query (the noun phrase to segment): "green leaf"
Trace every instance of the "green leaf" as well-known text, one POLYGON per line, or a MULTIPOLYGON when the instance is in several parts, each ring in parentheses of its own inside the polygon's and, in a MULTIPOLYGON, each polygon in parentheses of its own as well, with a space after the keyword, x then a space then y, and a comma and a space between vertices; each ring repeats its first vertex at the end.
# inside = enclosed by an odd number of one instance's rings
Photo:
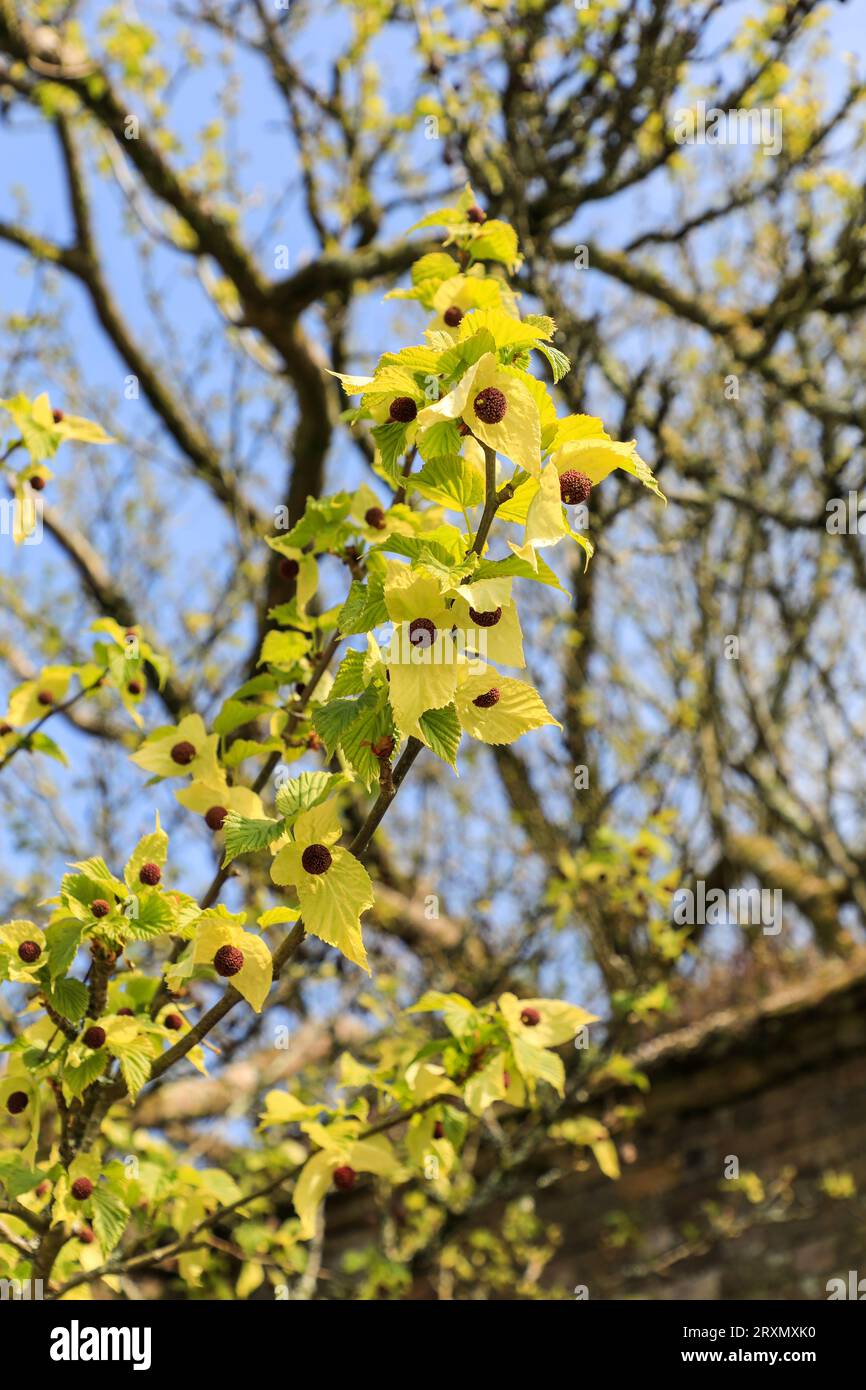
POLYGON ((149 1051, 139 1048, 129 1047, 121 1050, 117 1050, 122 1074, 130 1097, 134 1100, 149 1078, 153 1059, 149 1051))
POLYGON ((116 1247, 122 1237, 130 1216, 129 1208, 119 1196, 103 1183, 98 1183, 94 1188, 92 1196, 93 1208, 93 1224, 95 1233, 104 1251, 108 1253, 116 1247))
POLYGON ((462 735, 462 730, 454 705, 451 704, 441 709, 428 711, 422 715, 419 723, 424 740, 435 755, 453 767, 456 767, 456 755, 462 735))
POLYGON ((535 348, 542 353, 551 366, 554 383, 559 382, 570 370, 571 366, 570 359, 562 352, 550 344, 538 341, 534 344, 535 348))
POLYGON ((348 695, 357 695, 362 693, 366 687, 364 676, 364 668, 366 660, 366 653, 352 649, 347 650, 335 677, 331 692, 332 699, 348 695))
POLYGON ((135 913, 124 914, 127 918, 127 933, 132 940, 146 940, 158 935, 174 931, 175 919, 170 900, 157 890, 149 893, 139 895, 134 899, 137 909, 135 913))
POLYGON ((270 673, 263 673, 252 678, 235 691, 230 698, 234 700, 246 700, 253 696, 274 692, 278 689, 278 681, 270 673))
MULTIPOLYGON (((221 735, 230 734, 236 729, 259 718, 270 717, 274 711, 273 707, 261 704, 248 703, 235 699, 229 699, 222 706, 212 725, 213 731, 221 735)), ((301 647, 302 655, 306 647, 301 647)), ((281 664, 278 660, 272 664, 281 664)))
POLYGON ((0 1163, 0 1181, 3 1185, 9 1198, 14 1199, 35 1189, 43 1180, 56 1178, 62 1170, 61 1165, 57 1164, 49 1170, 32 1169, 14 1158, 1 1158, 0 1163))
POLYGON ((452 510, 461 511, 480 505, 484 499, 484 481, 478 468, 467 460, 459 456, 440 455, 425 464, 420 473, 411 475, 411 486, 432 502, 452 510))
POLYGON ((313 726, 322 739, 327 755, 330 757, 341 742, 343 736, 358 717, 359 702, 355 699, 350 698, 332 699, 316 710, 313 717, 313 726))
POLYGON ((32 461, 38 463, 54 455, 60 443, 60 437, 55 427, 47 420, 43 423, 34 418, 34 404, 23 393, 0 402, 0 409, 7 411, 15 423, 32 461))
POLYGON ((536 572, 529 563, 515 555, 503 559, 482 561, 473 575, 473 582, 478 582, 484 579, 492 579, 508 577, 524 578, 565 591, 558 577, 539 554, 537 558, 538 568, 536 572))
POLYGON ((348 596, 338 616, 338 626, 340 633, 345 636, 369 632, 373 627, 388 622, 388 613, 384 602, 382 581, 371 579, 367 584, 356 580, 352 582, 348 596))
POLYGON ((234 739, 223 755, 222 762, 227 769, 237 768, 242 762, 251 757, 264 756, 274 751, 281 751, 283 747, 281 740, 274 738, 261 741, 246 739, 234 739))
POLYGON ((478 1026, 480 1016, 474 1005, 464 996, 455 993, 447 994, 437 991, 427 991, 417 1003, 404 1011, 410 1014, 418 1012, 442 1012, 445 1023, 452 1035, 458 1038, 478 1026))
POLYGON ((308 632, 313 624, 313 618, 308 615, 299 613, 296 598, 290 601, 279 604, 269 609, 267 615, 270 620, 279 626, 288 627, 299 627, 308 632))
POLYGON ((558 1054, 525 1041, 521 1038, 512 1036, 512 1045, 515 1062, 524 1079, 531 1083, 541 1080, 550 1085, 562 1096, 564 1085, 564 1065, 558 1054))
POLYGON ((39 753, 51 757, 65 766, 70 766, 66 755, 55 741, 40 730, 27 737, 27 746, 30 751, 39 753))
POLYGON ((450 569, 459 562, 465 549, 465 539, 455 527, 448 525, 442 525, 428 532, 422 537, 408 537, 395 534, 373 548, 373 553, 382 552, 400 555, 418 563, 437 563, 450 569))
POLYGON ((462 442, 457 422, 452 420, 439 420, 420 433, 417 440, 419 454, 427 462, 443 456, 453 456, 459 453, 462 442))
POLYGON ((88 987, 74 978, 62 978, 54 981, 51 991, 46 997, 54 1010, 67 1020, 75 1022, 84 1017, 89 997, 88 987))
POLYGON ((342 492, 325 499, 307 498, 304 514, 300 521, 284 535, 268 538, 268 543, 274 549, 281 553, 302 549, 312 541, 319 550, 326 550, 339 541, 346 529, 342 524, 349 513, 352 499, 348 493, 342 492))
POLYGON ((469 244, 470 261, 491 260, 502 263, 511 273, 517 268, 521 259, 518 248, 518 240, 516 232, 508 223, 494 219, 484 222, 480 234, 469 244))
POLYGON ((46 942, 49 950, 49 972, 52 978, 66 974, 77 953, 85 926, 76 918, 65 918, 52 923, 45 931, 46 942))
POLYGON ((370 746, 376 739, 393 733, 393 723, 386 695, 376 687, 370 687, 357 703, 358 714, 356 720, 342 736, 341 745, 344 754, 369 789, 379 782, 380 765, 370 746))
POLYGON ((225 838, 225 852, 223 863, 224 868, 240 855, 259 851, 265 848, 286 831, 283 820, 247 819, 232 811, 226 817, 223 827, 225 838))
POLYGON ((266 634, 262 647, 258 665, 268 664, 283 668, 290 668, 303 658, 309 648, 309 638, 301 633, 272 630, 266 634))
POLYGON ((400 460, 406 450, 406 426, 395 420, 375 427, 370 431, 377 447, 381 469, 388 480, 397 487, 402 480, 402 472, 400 460))
POLYGON ((110 1054, 102 1048, 88 1056, 78 1066, 65 1068, 62 1076, 62 1080, 65 1092, 72 1097, 79 1097, 106 1069, 110 1060, 110 1054))
POLYGON ((447 379, 463 375, 466 369, 474 364, 487 353, 496 353, 497 345, 492 333, 486 328, 482 328, 456 344, 442 355, 439 365, 439 369, 447 379))
POLYGON ((344 784, 346 779, 340 774, 335 774, 318 771, 314 772, 304 771, 299 777, 290 779, 281 785, 276 796, 276 809, 283 818, 283 826, 287 827, 294 823, 299 815, 325 801, 337 787, 344 784))
MULTIPOLYGON (((125 884, 113 875, 103 859, 96 856, 87 860, 72 864, 70 867, 90 881, 92 886, 100 891, 104 897, 106 888, 113 894, 121 895, 125 894, 125 884)), ((89 903, 92 899, 88 898, 84 900, 89 903)))

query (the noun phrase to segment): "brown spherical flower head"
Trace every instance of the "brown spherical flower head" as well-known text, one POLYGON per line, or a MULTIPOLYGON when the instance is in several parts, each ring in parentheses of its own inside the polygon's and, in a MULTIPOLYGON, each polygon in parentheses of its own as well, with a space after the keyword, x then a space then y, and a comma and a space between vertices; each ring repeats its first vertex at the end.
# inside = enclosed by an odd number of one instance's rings
POLYGON ((411 397, 404 396, 393 399, 388 410, 391 422, 409 423, 415 419, 418 412, 416 403, 411 397))
POLYGON ((434 1125, 433 1134, 434 1139, 441 1140, 444 1136, 444 1126, 442 1120, 437 1120, 434 1125))
POLYGON ((6 1102, 6 1107, 9 1114, 16 1115, 22 1113, 27 1107, 29 1103, 29 1097, 27 1093, 23 1091, 15 1091, 9 1095, 6 1102))
POLYGON ((451 305, 445 311, 443 315, 443 319, 446 325, 453 328, 459 326, 464 316, 463 310, 458 305, 451 305))
POLYGON ((308 874, 318 875, 327 872, 333 862, 331 853, 325 845, 319 844, 311 844, 303 850, 301 858, 301 865, 308 874))
POLYGON ((469 606, 469 615, 473 623, 480 627, 489 628, 498 624, 502 615, 502 608, 498 606, 495 610, 489 611, 478 611, 469 606))
POLYGON ((342 1165, 334 1170, 333 1177, 334 1185, 341 1191, 349 1191, 354 1186, 357 1175, 356 1171, 349 1165, 342 1165))
POLYGON ((307 735, 306 742, 306 747, 312 751, 319 751, 322 747, 321 736, 314 730, 307 735))
POLYGON ((373 754, 376 758, 381 759, 390 758, 394 751, 395 745, 395 741, 393 737, 389 735, 383 735, 372 742, 370 746, 373 754))
POLYGON ((106 1040, 106 1031, 101 1025, 93 1025, 86 1030, 83 1036, 83 1041, 86 1046, 96 1051, 103 1046, 106 1040))
POLYGON ((122 1007, 117 1010, 117 1016, 135 1017, 133 1009, 126 1007, 122 1007))
POLYGON ((170 1030, 177 1031, 181 1029, 183 1025, 183 1021, 182 1016, 176 1013, 171 1013, 166 1015, 163 1021, 165 1027, 170 1030))
POLYGON ((93 1231, 90 1227, 84 1226, 75 1231, 75 1236, 79 1242, 89 1245, 95 1242, 95 1235, 93 1231))
POLYGON ((79 1177, 73 1183, 71 1189, 71 1194, 77 1201, 86 1201, 92 1194, 94 1186, 92 1180, 86 1177, 79 1177))
POLYGON ((42 949, 38 943, 30 940, 26 940, 21 943, 18 948, 18 954, 20 959, 27 964, 32 964, 39 959, 42 953, 42 949))
POLYGON ((410 622, 408 632, 409 641, 414 648, 425 649, 431 647, 435 639, 436 629, 434 624, 429 618, 416 618, 410 622))
POLYGON ((380 507, 374 506, 368 509, 365 513, 364 518, 366 524, 371 527, 378 530, 384 529, 386 525, 386 519, 384 510, 380 507))
POLYGON ((196 748, 191 742, 183 740, 172 746, 170 755, 173 761, 181 766, 187 766, 193 761, 196 756, 196 748))
POLYGON ((473 407, 476 415, 483 423, 491 425, 501 422, 507 412, 508 404, 506 396, 500 389, 491 386, 485 388, 475 396, 473 407))
POLYGON ((244 962, 244 954, 239 948, 229 945, 224 945, 216 951, 213 961, 214 967, 219 975, 226 978, 236 975, 242 969, 244 962))
POLYGON ((206 823, 211 830, 215 832, 221 829, 228 814, 227 808, 220 806, 212 806, 205 814, 205 819, 206 823))
POLYGON ((35 1195, 40 1198, 45 1196, 50 1190, 51 1185, 48 1180, 44 1180, 38 1184, 35 1190, 35 1195))
POLYGON ((12 726, 4 722, 0 724, 0 737, 4 737, 8 735, 13 732, 12 726))
POLYGON ((287 580, 295 579, 298 576, 300 567, 298 561, 292 558, 282 558, 279 565, 279 573, 281 577, 287 580))
POLYGON ((52 415, 54 423, 58 424, 62 422, 64 418, 64 410, 57 408, 52 410, 52 415))
POLYGON ((49 690, 40 690, 37 695, 37 700, 40 705, 44 707, 49 707, 53 705, 55 701, 55 695, 49 690))
POLYGON ((540 1012, 532 1006, 528 1006, 522 1010, 520 1017, 520 1021, 526 1026, 532 1027, 537 1026, 540 1021, 540 1012))
POLYGON ((585 474, 576 470, 567 470, 560 475, 560 493, 562 502, 566 505, 577 505, 585 503, 589 498, 592 486, 590 478, 585 474))
POLYGON ((468 209, 466 215, 469 222, 476 224, 482 224, 486 219, 486 212, 479 206, 475 204, 468 209))
POLYGON ((33 475, 29 480, 29 484, 32 489, 38 492, 44 490, 46 483, 44 478, 39 475, 33 475))
POLYGON ((139 873, 140 882, 148 886, 154 886, 160 882, 161 878, 161 870, 159 866, 152 862, 145 862, 141 867, 139 873))
POLYGON ((93 915, 98 918, 106 917, 111 909, 110 905, 105 899, 95 899, 91 904, 91 911, 93 915))
POLYGON ((498 688, 491 688, 490 690, 477 696, 473 700, 473 704, 477 707, 484 709, 490 708, 499 702, 500 698, 500 692, 498 688))
POLYGON ((134 696, 138 696, 142 693, 143 689, 142 683, 137 680, 130 680, 127 686, 128 693, 134 696))

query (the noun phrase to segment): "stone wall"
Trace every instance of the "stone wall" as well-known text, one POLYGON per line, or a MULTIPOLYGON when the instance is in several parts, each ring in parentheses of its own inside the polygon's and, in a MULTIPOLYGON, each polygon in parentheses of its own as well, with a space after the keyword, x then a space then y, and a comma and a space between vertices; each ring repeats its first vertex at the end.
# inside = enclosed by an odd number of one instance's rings
MULTIPOLYGON (((625 1161, 620 1181, 605 1179, 593 1165, 578 1173, 559 1151, 546 1154, 527 1180, 541 1215, 562 1225, 566 1238, 547 1275, 568 1288, 585 1284, 590 1298, 826 1299, 828 1280, 858 1270, 866 1299, 866 959, 860 955, 845 966, 828 967, 816 978, 745 1010, 729 1010, 643 1047, 634 1058, 651 1079, 641 1118, 621 1147, 625 1161), (735 1170, 732 1158, 739 1163, 740 1185, 724 1176, 735 1170)), ((600 1116, 639 1098, 634 1090, 609 1092, 593 1107, 600 1116)))

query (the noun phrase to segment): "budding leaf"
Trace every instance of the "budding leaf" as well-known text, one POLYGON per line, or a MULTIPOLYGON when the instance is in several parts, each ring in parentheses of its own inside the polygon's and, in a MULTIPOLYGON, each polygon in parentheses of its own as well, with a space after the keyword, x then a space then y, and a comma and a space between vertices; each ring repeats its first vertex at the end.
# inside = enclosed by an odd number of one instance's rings
POLYGON ((95 1233, 104 1251, 108 1253, 119 1243, 130 1216, 129 1209, 120 1197, 103 1183, 98 1183, 94 1188, 92 1196, 93 1208, 93 1224, 95 1233))
POLYGON ((87 1006, 89 995, 88 988, 80 981, 70 978, 56 979, 51 991, 47 996, 48 1001, 52 1008, 65 1019, 74 1022, 83 1018, 87 1006))
POLYGON ((248 819, 231 810, 222 825, 225 836, 225 852, 223 862, 225 868, 240 855, 259 851, 265 848, 283 833, 285 828, 282 820, 248 819))
POLYGON ((296 778, 288 780, 280 788, 276 797, 276 809, 283 818, 283 824, 286 829, 303 813, 324 802, 337 787, 344 784, 346 779, 340 774, 333 774, 319 771, 313 772, 305 771, 296 778))
POLYGON ((441 709, 431 710, 422 715, 419 721, 419 728, 422 740, 435 755, 453 767, 456 763, 456 755, 462 735, 462 731, 454 705, 451 704, 441 709))
POLYGON ((346 601, 339 613, 337 622, 340 633, 345 636, 361 633, 365 633, 387 621, 388 615, 384 601, 382 580, 371 580, 367 584, 353 581, 346 601))

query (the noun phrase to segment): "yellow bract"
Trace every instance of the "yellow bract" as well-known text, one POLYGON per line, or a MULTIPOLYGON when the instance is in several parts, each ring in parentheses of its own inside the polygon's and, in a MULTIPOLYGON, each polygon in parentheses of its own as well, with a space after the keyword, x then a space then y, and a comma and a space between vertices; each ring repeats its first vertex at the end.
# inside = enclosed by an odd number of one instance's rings
POLYGON ((15 729, 38 720, 50 713, 51 709, 63 701, 68 689, 71 676, 71 668, 63 666, 45 667, 36 679, 23 682, 11 692, 5 721, 15 729), (40 701, 39 696, 44 693, 51 695, 51 701, 47 704, 40 701))
POLYGON ((319 1151, 308 1160, 297 1181, 293 1196, 293 1202, 301 1223, 300 1239, 311 1239, 315 1233, 318 1210, 332 1185, 334 1171, 340 1167, 349 1166, 357 1173, 368 1173, 387 1178, 395 1178, 399 1171, 399 1163, 388 1140, 381 1134, 364 1139, 346 1139, 337 1147, 319 1151))
POLYGON ((306 931, 338 949, 344 956, 370 973, 362 937, 360 917, 374 902, 372 884, 365 868, 350 852, 334 845, 341 833, 335 802, 327 802, 302 814, 293 826, 293 839, 278 850, 271 866, 271 878, 281 886, 293 886, 297 892, 301 914, 306 931), (303 853, 311 845, 328 846, 332 862, 324 872, 308 872, 303 865, 303 853))
POLYGON ((148 736, 131 757, 131 761, 147 771, 162 777, 181 776, 190 776, 219 785, 223 776, 218 760, 219 735, 207 735, 204 723, 199 715, 193 714, 183 718, 176 727, 158 729, 148 736), (172 756, 172 749, 182 743, 190 743, 195 750, 195 756, 186 764, 178 763, 172 756))
POLYGON ((460 723, 464 730, 479 741, 491 744, 507 744, 513 742, 527 732, 548 725, 561 726, 548 710, 541 698, 532 686, 519 680, 501 676, 491 667, 483 673, 466 677, 458 687, 455 702, 460 723), (492 690, 498 691, 499 699, 488 706, 478 706, 474 701, 479 697, 487 697, 492 690))
POLYGON ((503 993, 497 1002, 509 1032, 526 1043, 541 1048, 558 1046, 571 1041, 582 1027, 598 1020, 596 1016, 584 1009, 559 1000, 540 998, 518 999, 513 993, 503 993), (528 1024, 522 1023, 521 1016, 527 1010, 539 1014, 539 1021, 528 1024))
POLYGON ((215 955, 222 946, 232 946, 240 950, 244 957, 242 967, 238 973, 228 978, 228 982, 242 995, 256 1012, 261 1012, 273 979, 273 964, 270 951, 263 939, 243 930, 238 918, 215 911, 204 913, 198 922, 193 953, 193 962, 197 965, 213 965, 215 955))
POLYGON ((540 469, 541 431, 538 407, 520 372, 500 365, 494 353, 486 353, 468 369, 455 388, 438 401, 422 410, 416 420, 419 433, 442 419, 463 420, 478 439, 531 474, 538 474, 540 469), (481 392, 490 388, 501 391, 506 398, 506 410, 502 419, 495 423, 484 422, 476 412, 474 403, 481 392))
POLYGON ((213 807, 222 807, 250 819, 263 818, 265 813, 260 797, 249 788, 239 785, 229 786, 223 775, 214 780, 197 779, 189 786, 175 792, 175 797, 180 804, 192 811, 204 815, 213 807))

